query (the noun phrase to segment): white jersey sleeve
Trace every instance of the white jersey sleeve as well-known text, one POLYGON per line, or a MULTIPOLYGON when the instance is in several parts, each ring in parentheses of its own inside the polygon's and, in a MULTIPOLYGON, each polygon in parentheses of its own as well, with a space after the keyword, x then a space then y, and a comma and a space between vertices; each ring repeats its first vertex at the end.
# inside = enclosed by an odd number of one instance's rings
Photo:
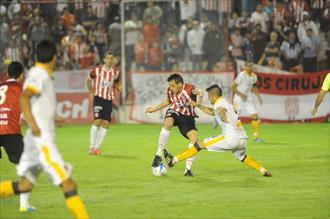
POLYGON ((45 79, 45 74, 44 74, 37 68, 32 68, 28 73, 23 86, 23 90, 29 89, 35 92, 36 93, 41 93, 43 85, 44 77, 45 79))
POLYGON ((244 80, 244 72, 242 72, 244 71, 240 72, 234 81, 236 84, 241 84, 244 80))

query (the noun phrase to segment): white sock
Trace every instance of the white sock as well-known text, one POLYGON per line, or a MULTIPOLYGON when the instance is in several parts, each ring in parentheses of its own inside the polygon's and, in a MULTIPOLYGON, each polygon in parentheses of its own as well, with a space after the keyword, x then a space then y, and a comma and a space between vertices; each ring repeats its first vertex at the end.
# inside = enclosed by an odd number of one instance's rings
POLYGON ((99 129, 100 128, 94 125, 93 124, 90 130, 90 147, 88 148, 94 148, 96 143, 97 135, 99 129))
POLYGON ((98 133, 97 136, 96 140, 95 149, 98 149, 102 143, 107 133, 108 129, 104 128, 100 128, 98 133))
MULTIPOLYGON (((194 160, 195 160, 196 156, 196 155, 192 157, 187 159, 186 162, 186 168, 187 170, 191 170, 192 165, 194 160)), ((194 145, 193 144, 189 144, 188 147, 189 148, 193 147, 194 145)))
POLYGON ((164 150, 168 140, 169 139, 170 131, 169 131, 164 128, 162 128, 161 132, 160 132, 158 144, 158 149, 156 153, 156 155, 161 156, 162 156, 163 152, 163 150, 164 150))
POLYGON ((20 196, 20 208, 26 208, 30 207, 28 200, 29 198, 30 193, 29 192, 27 193, 21 193, 20 196))

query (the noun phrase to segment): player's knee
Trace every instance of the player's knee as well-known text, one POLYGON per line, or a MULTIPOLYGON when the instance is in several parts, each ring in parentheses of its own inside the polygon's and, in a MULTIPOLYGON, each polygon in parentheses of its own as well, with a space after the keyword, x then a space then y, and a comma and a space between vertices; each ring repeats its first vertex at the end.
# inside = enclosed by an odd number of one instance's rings
POLYGON ((71 179, 69 179, 65 181, 61 184, 62 189, 64 193, 74 190, 78 189, 77 188, 77 187, 76 183, 71 179))
POLYGON ((197 137, 198 135, 196 130, 192 130, 188 132, 187 135, 191 143, 194 144, 197 142, 197 137))
POLYGON ((108 129, 110 125, 110 122, 107 120, 103 120, 102 123, 102 127, 106 129, 108 129))
POLYGON ((101 125, 102 121, 101 119, 96 119, 95 121, 94 119, 93 125, 100 127, 99 126, 101 125))
POLYGON ((166 130, 170 130, 173 126, 173 120, 168 118, 166 120, 165 118, 164 127, 166 130))
POLYGON ((24 178, 21 178, 23 179, 19 182, 18 187, 20 192, 23 193, 29 192, 32 191, 32 190, 34 186, 30 181, 24 178))

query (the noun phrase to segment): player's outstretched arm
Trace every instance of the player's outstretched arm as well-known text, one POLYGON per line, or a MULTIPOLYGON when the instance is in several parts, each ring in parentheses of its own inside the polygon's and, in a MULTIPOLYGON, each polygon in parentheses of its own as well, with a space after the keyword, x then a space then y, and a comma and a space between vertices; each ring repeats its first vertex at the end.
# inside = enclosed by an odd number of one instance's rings
POLYGON ((27 122, 31 129, 33 135, 36 136, 40 136, 41 134, 41 132, 33 116, 31 109, 30 99, 35 95, 37 94, 37 93, 30 89, 25 89, 27 90, 24 90, 22 95, 20 98, 20 102, 22 111, 26 122, 27 122))
POLYGON ((321 89, 315 101, 314 107, 311 111, 311 113, 313 116, 316 115, 317 111, 319 106, 323 100, 325 95, 326 95, 328 91, 323 90, 321 89))
POLYGON ((165 100, 156 106, 152 107, 150 107, 146 108, 145 113, 152 113, 162 109, 166 107, 170 104, 170 101, 166 98, 165 100))
POLYGON ((199 103, 197 103, 193 101, 191 102, 194 102, 195 105, 191 104, 194 106, 199 108, 200 109, 206 114, 213 116, 214 114, 214 110, 211 108, 203 105, 199 103))

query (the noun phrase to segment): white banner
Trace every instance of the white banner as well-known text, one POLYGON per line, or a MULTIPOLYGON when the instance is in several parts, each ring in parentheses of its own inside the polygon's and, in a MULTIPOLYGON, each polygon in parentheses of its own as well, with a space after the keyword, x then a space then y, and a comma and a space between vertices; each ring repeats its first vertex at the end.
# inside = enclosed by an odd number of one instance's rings
MULTIPOLYGON (((167 108, 154 113, 150 113, 146 114, 144 111, 147 107, 156 105, 162 102, 166 97, 166 93, 168 85, 167 79, 173 72, 161 73, 149 73, 131 72, 132 80, 133 87, 135 95, 134 105, 130 114, 130 119, 142 123, 162 123, 164 119, 165 113, 167 108)), ((226 98, 230 98, 231 94, 230 87, 233 81, 233 72, 220 72, 218 73, 186 73, 182 74, 184 82, 196 85, 204 91, 208 87, 213 84, 217 84, 223 89, 223 93, 226 98)), ((210 116, 208 116, 196 109, 196 114, 197 112, 199 118, 195 120, 198 122, 212 122, 213 118, 210 116)), ((204 98, 204 103, 209 104, 206 95, 204 98)))
POLYGON ((90 71, 90 69, 86 69, 84 70, 80 70, 60 71, 55 71, 55 84, 56 92, 59 93, 87 93, 88 91, 86 83, 86 78, 88 75, 90 71))
MULTIPOLYGON (((307 121, 314 120, 318 118, 325 117, 329 114, 329 94, 326 95, 322 103, 319 108, 317 113, 317 117, 313 118, 311 115, 311 109, 313 108, 315 100, 318 94, 316 92, 315 94, 295 95, 281 95, 265 94, 261 94, 264 103, 262 105, 258 104, 256 105, 259 116, 262 120, 269 121, 285 122, 296 121, 307 121)), ((240 116, 244 117, 248 117, 250 116, 244 113, 240 116)), ((255 99, 253 99, 255 103, 259 102, 255 99)))

